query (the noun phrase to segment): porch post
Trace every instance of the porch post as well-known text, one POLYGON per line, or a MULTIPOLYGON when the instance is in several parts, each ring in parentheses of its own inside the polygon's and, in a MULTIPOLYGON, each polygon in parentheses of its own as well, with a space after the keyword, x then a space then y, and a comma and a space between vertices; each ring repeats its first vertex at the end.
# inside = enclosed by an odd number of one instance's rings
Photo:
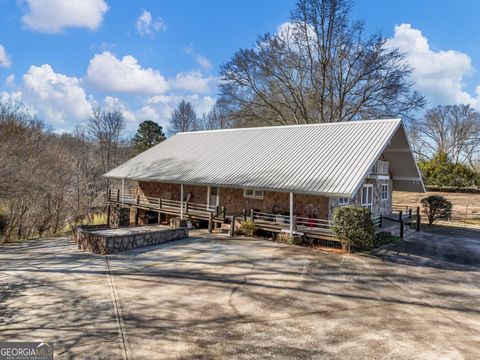
POLYGON ((182 221, 183 219, 183 209, 184 205, 183 204, 184 190, 183 183, 179 185, 181 185, 181 192, 180 196, 181 198, 180 203, 181 207, 180 212, 180 217, 182 221))
POLYGON ((211 187, 209 186, 207 186, 207 200, 206 198, 207 207, 211 206, 210 205, 210 199, 211 187))
POLYGON ((122 207, 124 207, 124 198, 125 186, 125 182, 124 180, 126 179, 122 178, 122 207))
POLYGON ((293 204, 293 192, 290 192, 290 236, 293 236, 294 226, 293 219, 294 221, 293 209, 294 205, 293 204))

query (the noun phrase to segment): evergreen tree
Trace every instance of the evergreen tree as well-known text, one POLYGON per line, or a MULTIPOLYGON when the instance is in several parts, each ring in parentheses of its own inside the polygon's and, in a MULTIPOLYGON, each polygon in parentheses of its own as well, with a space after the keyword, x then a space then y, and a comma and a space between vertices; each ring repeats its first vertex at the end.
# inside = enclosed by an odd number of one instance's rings
POLYGON ((147 150, 152 147, 165 140, 166 138, 162 127, 155 122, 150 120, 141 122, 136 133, 132 141, 133 147, 137 153, 140 153, 147 150))

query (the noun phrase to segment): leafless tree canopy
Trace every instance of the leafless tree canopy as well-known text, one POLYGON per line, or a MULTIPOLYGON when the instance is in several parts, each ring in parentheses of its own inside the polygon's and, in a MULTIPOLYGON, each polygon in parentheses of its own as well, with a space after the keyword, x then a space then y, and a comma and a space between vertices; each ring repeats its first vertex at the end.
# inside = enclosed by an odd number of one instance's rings
POLYGON ((456 163, 466 163, 473 167, 478 159, 480 152, 480 113, 471 108, 469 105, 448 105, 446 106, 438 106, 427 111, 423 119, 415 123, 412 127, 412 137, 416 152, 421 156, 428 158, 440 152, 446 153, 450 160, 456 163))
POLYGON ((88 122, 88 132, 92 139, 98 143, 102 160, 102 164, 104 172, 108 172, 112 168, 118 165, 117 153, 121 136, 122 136, 126 126, 126 121, 121 111, 117 110, 110 111, 106 111, 100 107, 93 108, 93 110, 88 122))
POLYGON ((117 112, 107 113, 98 108, 92 116, 96 122, 90 122, 88 131, 84 128, 77 128, 73 134, 56 135, 48 132, 43 123, 31 117, 25 107, 20 104, 6 101, 0 102, 0 243, 61 232, 67 225, 90 216, 96 211, 102 210, 105 205, 105 183, 101 176, 108 167, 127 159, 129 155, 120 138, 123 116, 117 112), (106 114, 105 118, 99 119, 97 114, 106 114))
POLYGON ((196 112, 194 110, 193 105, 189 102, 182 100, 177 107, 172 113, 170 121, 168 130, 170 134, 175 134, 181 132, 196 131, 200 129, 200 125, 197 116, 196 112))
POLYGON ((202 118, 203 125, 204 130, 211 130, 224 129, 232 127, 232 123, 228 113, 226 112, 224 107, 220 103, 216 103, 213 107, 208 113, 203 115, 203 120, 202 118))
POLYGON ((272 125, 346 121, 358 119, 398 117, 409 118, 412 112, 424 106, 424 98, 416 92, 412 91, 409 77, 411 69, 406 65, 404 55, 397 50, 388 48, 385 39, 379 34, 366 36, 363 23, 350 20, 351 6, 349 0, 299 0, 291 16, 291 22, 277 34, 266 34, 260 37, 252 49, 241 49, 220 69, 223 81, 220 87, 220 101, 228 105, 232 117, 241 125, 272 125))

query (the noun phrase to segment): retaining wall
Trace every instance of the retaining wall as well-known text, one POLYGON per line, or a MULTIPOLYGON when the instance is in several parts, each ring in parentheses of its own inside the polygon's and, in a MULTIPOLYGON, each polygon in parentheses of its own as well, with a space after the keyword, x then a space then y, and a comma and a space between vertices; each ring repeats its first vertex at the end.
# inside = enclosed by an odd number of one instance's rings
POLYGON ((111 229, 105 226, 78 226, 73 229, 73 238, 80 250, 101 254, 107 254, 163 243, 188 237, 188 228, 181 228, 171 229, 167 228, 139 227, 133 228, 111 229))

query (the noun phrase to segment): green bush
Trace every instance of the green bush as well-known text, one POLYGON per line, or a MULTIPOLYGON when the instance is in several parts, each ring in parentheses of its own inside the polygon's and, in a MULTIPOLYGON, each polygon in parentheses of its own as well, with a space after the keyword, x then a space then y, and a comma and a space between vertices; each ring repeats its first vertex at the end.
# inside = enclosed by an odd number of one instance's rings
POLYGON ((255 231, 255 223, 251 220, 250 219, 241 223, 240 227, 239 228, 240 232, 246 236, 252 237, 254 235, 255 231))
POLYGON ((420 200, 423 207, 423 211, 427 216, 429 225, 432 225, 435 221, 440 220, 450 220, 452 215, 452 203, 444 197, 439 195, 432 195, 420 200))
POLYGON ((353 205, 337 208, 334 213, 332 230, 338 239, 346 241, 350 249, 353 246, 359 248, 371 248, 374 244, 374 225, 372 221, 370 211, 366 208, 353 205))
POLYGON ((441 190, 444 188, 452 188, 457 189, 468 188, 479 185, 480 179, 480 175, 469 167, 462 164, 452 162, 444 152, 440 152, 430 160, 420 160, 418 165, 425 179, 425 183, 428 185, 437 187, 441 190))

